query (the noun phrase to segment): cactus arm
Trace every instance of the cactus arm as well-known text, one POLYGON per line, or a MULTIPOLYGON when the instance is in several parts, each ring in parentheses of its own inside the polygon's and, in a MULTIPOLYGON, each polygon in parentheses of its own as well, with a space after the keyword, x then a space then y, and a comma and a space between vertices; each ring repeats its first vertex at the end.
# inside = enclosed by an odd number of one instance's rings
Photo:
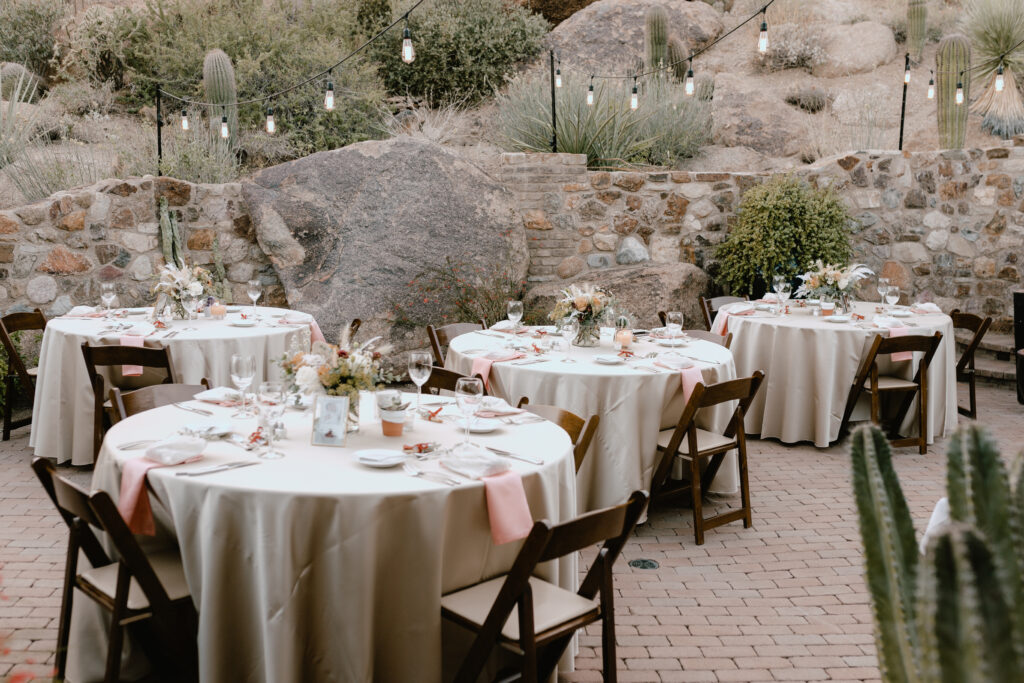
POLYGON ((915 61, 919 61, 925 44, 926 36, 927 4, 925 0, 908 0, 907 11, 907 45, 915 61))
POLYGON ((645 25, 645 57, 647 61, 646 68, 651 69, 659 68, 668 62, 668 15, 666 9, 660 5, 654 5, 647 11, 645 25))
POLYGON ((915 596, 917 552, 912 521, 892 464, 890 447, 883 434, 875 427, 864 427, 854 433, 851 448, 854 492, 859 514, 861 533, 865 550, 866 577, 871 595, 876 628, 876 640, 883 679, 890 683, 915 683, 921 680, 918 673, 917 630, 915 626, 915 596))
POLYGON ((675 80, 680 83, 684 83, 688 66, 687 60, 688 56, 688 52, 684 43, 677 36, 672 36, 669 40, 667 46, 667 64, 672 65, 672 73, 675 80))
POLYGON ((961 34, 954 34, 945 37, 939 44, 936 54, 936 79, 937 117, 940 145, 943 149, 958 149, 963 147, 965 141, 970 95, 971 72, 970 71, 971 51, 969 39, 961 34), (958 106, 955 101, 955 94, 958 83, 962 83, 964 95, 964 103, 958 106))

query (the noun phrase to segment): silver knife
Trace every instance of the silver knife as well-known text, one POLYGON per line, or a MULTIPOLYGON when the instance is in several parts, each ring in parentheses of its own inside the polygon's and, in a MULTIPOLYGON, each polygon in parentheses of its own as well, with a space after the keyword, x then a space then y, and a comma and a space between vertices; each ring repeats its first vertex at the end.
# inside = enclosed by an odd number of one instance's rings
POLYGON ((243 461, 245 462, 230 463, 199 470, 177 472, 175 476, 201 476, 207 474, 261 464, 259 461, 243 461))
POLYGON ((206 410, 187 406, 181 403, 175 403, 171 404, 178 408, 187 411, 206 416, 211 416, 214 414, 210 411, 206 410))
POLYGON ((517 454, 490 446, 485 446, 486 449, 498 455, 514 459, 534 465, 543 465, 544 461, 517 454))

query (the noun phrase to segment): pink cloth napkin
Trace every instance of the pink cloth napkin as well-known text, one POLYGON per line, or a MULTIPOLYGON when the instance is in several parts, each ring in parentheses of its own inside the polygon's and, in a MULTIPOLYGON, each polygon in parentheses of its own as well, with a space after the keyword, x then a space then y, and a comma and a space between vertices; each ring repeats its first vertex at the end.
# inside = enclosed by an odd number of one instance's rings
POLYGON ((508 352, 506 355, 495 358, 489 358, 485 356, 480 356, 473 359, 471 374, 475 375, 478 374, 483 378, 485 388, 489 390, 489 375, 493 363, 513 360, 525 357, 525 354, 518 352, 508 352))
POLYGON ((311 340, 314 342, 327 342, 317 322, 313 318, 310 322, 311 340))
MULTIPOLYGON (((144 337, 139 335, 127 335, 121 335, 120 342, 121 346, 144 347, 144 337)), ((126 377, 131 376, 141 376, 144 372, 142 366, 132 365, 122 365, 122 375, 126 377)))
POLYGON ((719 310, 716 315, 712 328, 712 332, 721 336, 726 336, 728 333, 728 318, 731 316, 745 316, 754 315, 755 309, 749 309, 731 313, 724 310, 719 310))
MULTIPOLYGON (((155 526, 149 497, 145 490, 146 475, 149 470, 156 467, 169 466, 140 456, 126 461, 122 473, 120 494, 117 506, 120 513, 133 533, 149 535, 155 535, 155 526)), ((200 455, 183 462, 195 462, 203 457, 200 455)))
MULTIPOLYGON (((890 354, 891 361, 905 361, 912 360, 913 356, 913 352, 908 351, 904 352, 899 352, 890 354)), ((905 336, 909 331, 908 327, 902 326, 904 327, 897 327, 889 328, 889 334, 890 338, 905 336)))
POLYGON ((692 366, 680 370, 684 401, 688 402, 696 385, 704 380, 700 368, 692 366))
POLYGON ((492 537, 494 544, 499 545, 526 537, 532 528, 533 521, 524 490, 521 475, 512 470, 508 470, 499 474, 483 478, 492 537))

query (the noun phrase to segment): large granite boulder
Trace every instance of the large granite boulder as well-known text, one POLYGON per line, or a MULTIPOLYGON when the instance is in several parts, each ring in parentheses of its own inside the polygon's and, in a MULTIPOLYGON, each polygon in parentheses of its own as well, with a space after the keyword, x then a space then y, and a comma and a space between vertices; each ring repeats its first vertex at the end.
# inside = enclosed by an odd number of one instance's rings
POLYGON ((524 232, 511 197, 504 187, 472 165, 435 144, 404 136, 384 141, 369 141, 314 155, 260 171, 241 187, 259 243, 275 268, 292 307, 315 315, 328 339, 336 340, 343 325, 356 316, 364 321, 362 338, 383 333, 399 350, 426 345, 423 330, 394 325, 395 306, 402 308, 411 319, 432 320, 432 304, 414 293, 409 282, 429 266, 444 266, 447 257, 458 263, 473 264, 484 268, 512 263, 516 277, 524 278, 528 260, 524 232))
POLYGON ((601 286, 612 292, 618 302, 617 311, 632 316, 633 324, 641 328, 659 325, 658 311, 683 311, 687 327, 703 329, 703 321, 699 307, 699 298, 707 293, 708 277, 699 267, 688 263, 671 264, 634 266, 587 272, 570 280, 545 282, 532 287, 528 293, 525 304, 529 311, 542 314, 551 310, 562 289, 573 283, 588 283, 601 286))
POLYGON ((728 147, 746 147, 761 153, 776 157, 783 157, 797 154, 804 145, 810 115, 797 110, 786 103, 778 89, 766 86, 760 77, 742 75, 726 71, 715 75, 715 94, 712 101, 713 139, 716 144, 728 147))
POLYGON ((855 74, 869 72, 893 60, 898 52, 893 32, 887 25, 873 21, 864 21, 850 25, 832 25, 824 29, 822 42, 826 53, 824 61, 813 69, 814 75, 827 78, 843 77, 855 74))
POLYGON ((633 69, 636 62, 644 57, 644 31, 646 14, 652 6, 662 6, 668 11, 669 31, 681 39, 689 50, 698 49, 718 37, 724 29, 720 13, 706 2, 692 2, 685 0, 599 0, 577 12, 557 26, 548 36, 548 44, 556 53, 573 57, 564 63, 569 67, 614 73, 624 73, 633 69))

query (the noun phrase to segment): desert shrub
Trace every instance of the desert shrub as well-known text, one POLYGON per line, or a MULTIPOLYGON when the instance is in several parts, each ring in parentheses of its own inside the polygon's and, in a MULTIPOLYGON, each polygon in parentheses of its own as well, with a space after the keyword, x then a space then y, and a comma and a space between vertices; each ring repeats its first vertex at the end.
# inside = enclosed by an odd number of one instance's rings
POLYGON ((30 105, 35 93, 35 87, 24 74, 12 79, 13 84, 8 91, 6 87, 4 73, 0 70, 0 91, 7 91, 6 101, 0 103, 0 170, 22 157, 26 148, 35 135, 38 109, 22 105, 30 105))
POLYGON ((144 49, 150 38, 144 14, 124 7, 112 9, 95 4, 84 12, 71 31, 61 56, 62 70, 72 76, 82 76, 97 84, 111 83, 116 90, 124 88, 130 72, 147 72, 150 67, 144 55, 144 49))
POLYGON ((986 85, 980 97, 971 107, 971 111, 983 115, 982 127, 994 135, 1007 139, 1024 132, 1024 101, 1017 86, 1017 79, 1024 79, 1024 51, 1018 48, 1024 41, 1024 14, 1019 0, 970 0, 964 16, 964 27, 971 41, 977 63, 977 70, 974 76, 986 85), (1005 86, 1001 92, 995 90, 995 73, 1001 62, 1004 69, 1005 86))
POLYGON ((45 77, 49 73, 51 61, 54 54, 55 35, 65 15, 65 6, 62 0, 4 0, 0 5, 0 61, 20 63, 37 75, 45 77))
POLYGON ((10 62, 0 63, 0 78, 4 79, 0 87, 0 99, 9 99, 15 91, 18 85, 19 81, 38 91, 41 84, 38 78, 22 65, 10 62))
POLYGON ((375 35, 392 22, 392 10, 390 0, 359 0, 356 18, 359 28, 367 37, 375 35))
POLYGON ((63 112, 76 116, 109 114, 114 107, 116 97, 111 83, 107 82, 97 85, 88 81, 73 80, 60 83, 54 86, 48 91, 47 100, 56 103, 63 112))
POLYGON ((792 278, 808 269, 809 265, 818 259, 831 263, 845 264, 851 253, 847 232, 848 210, 832 189, 816 189, 798 178, 778 174, 762 184, 752 187, 744 194, 738 212, 738 221, 726 240, 716 247, 717 272, 716 279, 729 287, 733 294, 763 292, 772 276, 777 274, 792 278))
POLYGON ((767 53, 759 58, 759 64, 765 71, 776 71, 797 68, 809 70, 824 60, 823 35, 819 27, 813 24, 808 25, 790 24, 772 25, 769 47, 767 53))
POLYGON ((710 139, 712 122, 710 103, 697 96, 686 96, 683 85, 673 82, 665 74, 647 79, 642 90, 641 103, 638 111, 641 115, 640 135, 653 141, 645 153, 641 154, 639 162, 662 166, 671 166, 683 159, 694 156, 710 139))
POLYGON ((415 62, 407 65, 400 60, 401 31, 392 31, 374 45, 373 54, 380 66, 379 72, 389 93, 426 98, 434 103, 456 100, 471 102, 487 97, 504 84, 517 65, 536 54, 548 29, 547 21, 506 0, 436 0, 417 9, 408 19, 416 52, 415 62))
POLYGON ((296 151, 288 137, 268 134, 262 129, 254 130, 244 129, 239 133, 238 150, 238 155, 244 168, 259 169, 285 162, 296 157, 296 151))
POLYGON ((831 97, 824 89, 817 86, 810 86, 808 87, 803 87, 791 92, 786 96, 785 101, 789 104, 811 113, 816 113, 827 108, 831 102, 831 97))
POLYGON ((389 137, 404 135, 443 145, 458 142, 466 137, 465 126, 465 109, 458 103, 448 103, 434 108, 420 107, 402 110, 396 114, 386 109, 382 115, 382 131, 389 137))
POLYGON ((518 4, 542 16, 553 25, 557 25, 578 11, 595 2, 595 0, 518 0, 518 4))
POLYGON ((17 162, 8 166, 4 171, 29 203, 41 200, 57 192, 92 184, 108 176, 106 166, 91 147, 71 142, 63 144, 48 144, 37 138, 17 162))
MULTIPOLYGON (((166 175, 196 183, 222 183, 234 181, 240 176, 240 162, 237 154, 202 118, 199 111, 190 111, 190 131, 183 131, 178 125, 170 125, 164 128, 161 172, 166 175)), ((125 130, 115 143, 117 155, 117 174, 122 177, 135 177, 156 173, 157 167, 156 141, 152 129, 139 127, 125 130)))

